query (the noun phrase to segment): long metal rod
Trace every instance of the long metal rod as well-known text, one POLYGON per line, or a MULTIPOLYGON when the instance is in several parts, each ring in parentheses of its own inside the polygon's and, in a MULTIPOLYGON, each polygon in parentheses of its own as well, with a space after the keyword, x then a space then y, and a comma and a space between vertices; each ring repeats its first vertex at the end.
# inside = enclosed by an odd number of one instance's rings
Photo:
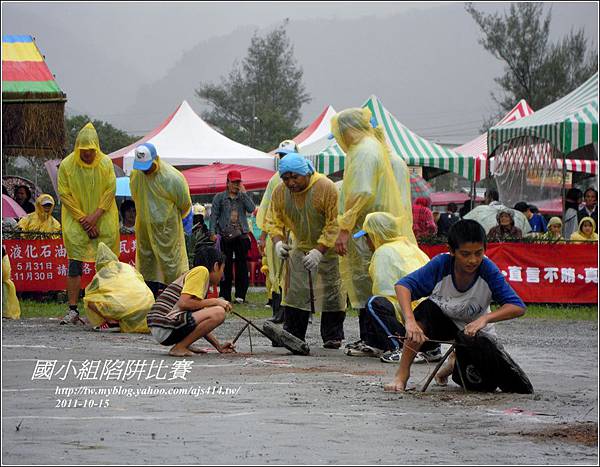
POLYGON ((421 388, 421 392, 425 392, 429 385, 432 380, 440 369, 443 364, 449 356, 450 355, 453 350, 454 352, 455 345, 453 344, 444 355, 440 361, 431 373, 425 383, 422 389, 421 388))
POLYGON ((243 320, 251 326, 258 331, 269 340, 273 340, 266 333, 252 322, 243 316, 236 312, 232 310, 231 313, 237 316, 243 320))
POLYGON ((314 296, 313 284, 312 279, 312 275, 310 270, 308 270, 309 288, 310 295, 311 315, 312 317, 315 313, 314 296))
POLYGON ((236 344, 235 343, 243 333, 249 326, 249 325, 247 322, 238 333, 235 337, 232 342, 232 344, 236 344))
POLYGON ((466 392, 464 393, 468 392, 466 386, 463 376, 458 359, 458 357, 455 361, 460 379, 461 379, 463 391, 466 392))

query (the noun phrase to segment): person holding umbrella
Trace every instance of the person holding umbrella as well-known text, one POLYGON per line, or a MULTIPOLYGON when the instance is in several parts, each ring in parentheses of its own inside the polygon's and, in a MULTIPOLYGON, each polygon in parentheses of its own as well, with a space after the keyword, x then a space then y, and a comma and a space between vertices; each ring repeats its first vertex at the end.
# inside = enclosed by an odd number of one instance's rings
POLYGON ((339 271, 339 261, 333 248, 339 232, 337 220, 338 206, 338 193, 334 183, 325 176, 316 172, 310 163, 297 153, 289 153, 280 160, 279 171, 282 181, 273 191, 267 225, 268 233, 272 238, 277 256, 287 260, 287 275, 284 285, 282 305, 284 309, 284 330, 304 341, 312 308, 321 311, 321 335, 325 348, 339 349, 344 338, 343 324, 345 319, 346 298, 339 271), (293 247, 286 242, 284 230, 291 231, 295 239, 293 247))

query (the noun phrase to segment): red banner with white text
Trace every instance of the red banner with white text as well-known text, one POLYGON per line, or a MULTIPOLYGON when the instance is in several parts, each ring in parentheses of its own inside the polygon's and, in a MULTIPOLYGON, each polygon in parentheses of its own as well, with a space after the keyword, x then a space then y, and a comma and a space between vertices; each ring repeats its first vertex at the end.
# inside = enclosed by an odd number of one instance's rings
MULTIPOLYGON (((11 277, 18 292, 44 292, 65 290, 68 267, 67 254, 62 239, 34 240, 22 240, 3 240, 3 244, 9 257, 11 268, 11 277)), ((119 261, 135 265, 136 240, 134 235, 121 235, 119 261)), ((82 288, 86 287, 95 275, 95 263, 83 263, 82 288)))
MULTIPOLYGON (((487 246, 486 256, 496 264, 511 286, 525 303, 553 303, 594 304, 598 302, 598 243, 582 244, 503 243, 492 243, 487 246)), ((435 255, 449 251, 445 245, 420 245, 421 249, 431 258, 435 255)))

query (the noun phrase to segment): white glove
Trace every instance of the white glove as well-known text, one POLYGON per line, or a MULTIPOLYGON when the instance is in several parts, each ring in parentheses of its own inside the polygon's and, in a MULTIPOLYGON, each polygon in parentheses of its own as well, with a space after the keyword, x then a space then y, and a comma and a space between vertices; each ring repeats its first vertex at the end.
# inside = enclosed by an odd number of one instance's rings
POLYGON ((323 255, 318 249, 311 249, 304 257, 302 261, 305 268, 310 271, 313 271, 317 269, 319 264, 322 259, 323 255))
POLYGON ((291 250, 291 246, 287 244, 286 244, 281 240, 276 243, 275 247, 275 251, 278 257, 282 259, 285 259, 289 257, 289 251, 291 250))

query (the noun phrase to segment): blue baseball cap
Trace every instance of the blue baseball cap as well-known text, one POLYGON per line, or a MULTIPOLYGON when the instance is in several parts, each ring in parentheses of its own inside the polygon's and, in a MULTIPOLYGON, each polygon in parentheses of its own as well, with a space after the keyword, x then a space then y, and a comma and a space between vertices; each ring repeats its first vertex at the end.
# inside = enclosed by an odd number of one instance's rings
POLYGON ((367 233, 367 232, 363 230, 361 230, 354 234, 353 237, 354 238, 356 239, 361 237, 368 234, 367 233))
POLYGON ((144 143, 135 148, 134 156, 133 169, 140 170, 144 171, 150 169, 154 160, 156 160, 157 156, 157 151, 155 147, 152 143, 144 143))

